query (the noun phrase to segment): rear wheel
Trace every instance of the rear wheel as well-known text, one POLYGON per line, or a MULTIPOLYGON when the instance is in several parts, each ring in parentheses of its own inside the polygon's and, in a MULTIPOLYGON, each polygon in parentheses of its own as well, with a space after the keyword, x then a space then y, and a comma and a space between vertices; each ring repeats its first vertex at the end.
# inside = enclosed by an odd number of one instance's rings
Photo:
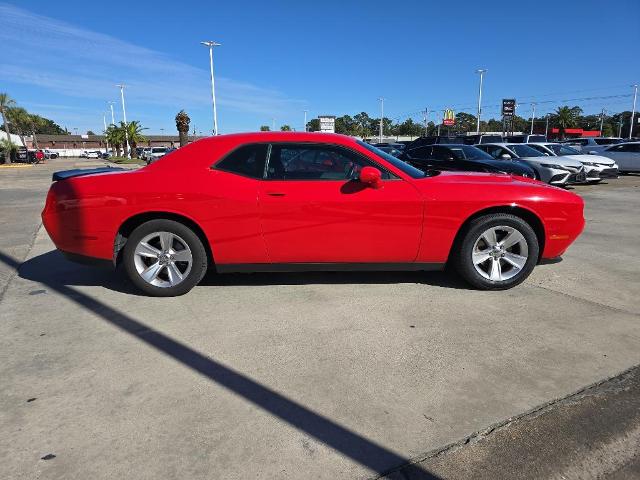
POLYGON ((146 222, 135 229, 125 243, 123 259, 126 272, 133 283, 141 290, 149 295, 166 297, 181 295, 187 292, 200 282, 207 270, 207 255, 204 247, 198 236, 189 228, 183 224, 172 220, 159 219, 146 222))
POLYGON ((466 229, 458 245, 458 251, 454 252, 453 259, 454 266, 458 273, 470 284, 481 289, 492 290, 507 289, 519 284, 527 278, 537 262, 539 251, 539 245, 535 233, 529 224, 521 218, 511 214, 491 214, 474 219, 466 229))

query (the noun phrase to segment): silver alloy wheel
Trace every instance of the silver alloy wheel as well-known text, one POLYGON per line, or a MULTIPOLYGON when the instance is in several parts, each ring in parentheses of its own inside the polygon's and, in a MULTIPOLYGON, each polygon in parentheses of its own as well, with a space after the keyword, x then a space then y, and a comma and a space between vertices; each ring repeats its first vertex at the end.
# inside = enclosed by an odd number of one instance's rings
POLYGON ((472 261, 477 272, 486 279, 493 281, 504 281, 515 277, 524 267, 528 258, 528 244, 522 233, 513 227, 507 226, 496 226, 488 229, 479 236, 474 245, 472 252, 472 261))
POLYGON ((187 243, 179 236, 170 232, 161 231, 152 233, 141 239, 136 246, 134 253, 134 261, 137 272, 145 282, 157 287, 166 288, 178 285, 189 275, 193 264, 193 255, 187 243))

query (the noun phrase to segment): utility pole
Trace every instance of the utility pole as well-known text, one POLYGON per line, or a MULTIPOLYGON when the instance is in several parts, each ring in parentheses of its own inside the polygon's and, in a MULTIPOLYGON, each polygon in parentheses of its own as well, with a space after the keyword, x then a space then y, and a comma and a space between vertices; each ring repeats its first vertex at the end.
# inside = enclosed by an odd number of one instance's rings
POLYGON ((475 72, 480 74, 479 91, 478 97, 477 118, 477 126, 476 133, 480 135, 480 127, 481 111, 482 95, 483 83, 483 79, 484 73, 486 73, 488 69, 479 69, 475 72))
POLYGON ((532 104, 532 114, 531 123, 530 134, 533 134, 534 124, 535 114, 535 110, 536 104, 534 101, 532 104))
POLYGON ((126 148, 127 152, 127 157, 131 159, 131 155, 128 134, 128 128, 127 124, 125 104, 124 95, 124 89, 125 85, 123 84, 116 85, 120 88, 122 105, 123 113, 123 118, 125 129, 126 148))
POLYGON ((275 127, 276 123, 275 122, 275 118, 272 118, 272 131, 275 131, 275 127))
POLYGON ((308 110, 304 110, 304 131, 307 132, 307 116, 308 110))
POLYGON ((440 135, 441 130, 441 126, 442 120, 441 121, 442 114, 441 116, 440 112, 436 112, 438 113, 437 117, 441 117, 438 119, 437 134, 438 138, 440 135))
POLYGON ((545 136, 548 140, 549 121, 549 118, 550 114, 548 113, 546 116, 545 136))
POLYGON ((603 122, 606 110, 603 108, 601 112, 600 125, 600 134, 602 137, 603 133, 603 122))
POLYGON ((429 110, 427 106, 425 109, 424 121, 425 127, 425 136, 428 136, 428 120, 429 110))
POLYGON ((383 97, 379 97, 378 99, 381 103, 381 115, 379 127, 379 142, 382 143, 383 135, 383 130, 384 110, 384 99, 383 97))
POLYGON ((201 44, 205 46, 209 47, 210 65, 211 92, 212 94, 213 120, 213 136, 218 135, 217 111, 216 107, 215 86, 214 76, 213 61, 213 48, 217 46, 221 46, 221 44, 213 41, 202 41, 201 44))
POLYGON ((632 138, 633 126, 636 108, 636 104, 638 89, 638 84, 632 85, 633 89, 634 87, 634 95, 632 112, 630 122, 629 137, 627 138, 631 139, 632 138))

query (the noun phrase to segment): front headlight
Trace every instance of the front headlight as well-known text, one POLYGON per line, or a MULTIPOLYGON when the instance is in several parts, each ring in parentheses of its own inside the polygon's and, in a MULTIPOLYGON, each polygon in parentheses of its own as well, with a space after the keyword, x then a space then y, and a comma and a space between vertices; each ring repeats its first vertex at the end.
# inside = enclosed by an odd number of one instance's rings
POLYGON ((563 170, 568 170, 564 167, 556 164, 544 164, 543 162, 542 166, 548 168, 563 170))

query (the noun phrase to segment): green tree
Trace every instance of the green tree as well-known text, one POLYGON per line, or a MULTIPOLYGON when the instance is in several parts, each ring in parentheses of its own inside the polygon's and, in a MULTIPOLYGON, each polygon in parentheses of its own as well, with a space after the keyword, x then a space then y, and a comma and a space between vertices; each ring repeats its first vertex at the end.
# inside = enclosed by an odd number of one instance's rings
POLYGON ((455 116, 456 124, 456 129, 460 132, 475 132, 477 128, 477 116, 464 112, 457 112, 455 116))
POLYGON ((280 129, 282 131, 292 131, 292 129, 289 125, 285 124, 286 125, 282 125, 280 129))
MULTIPOLYGON (((0 93, 0 115, 1 115, 7 137, 7 141, 10 149, 12 144, 10 135, 10 131, 6 119, 6 114, 7 110, 15 106, 15 101, 6 93, 0 93)), ((11 163, 10 155, 5 155, 5 163, 11 163)))
POLYGON ((356 129, 357 135, 363 138, 370 137, 372 133, 371 128, 371 119, 366 112, 362 112, 357 114, 353 117, 355 122, 357 126, 356 129))
POLYGON ((176 127, 179 134, 179 138, 180 146, 182 147, 188 144, 188 135, 189 129, 190 119, 187 113, 183 109, 175 116, 176 127))
MULTIPOLYGON (((128 141, 131 148, 131 155, 133 158, 137 158, 137 153, 136 148, 138 143, 146 141, 146 138, 142 135, 142 131, 147 129, 141 126, 139 121, 132 121, 125 125, 122 121, 119 128, 125 129, 128 136, 128 141)), ((125 139, 126 142, 126 136, 125 139)))
POLYGON ((344 115, 335 119, 335 132, 340 134, 356 136, 358 135, 358 125, 356 121, 352 117, 348 115, 344 115))
POLYGON ((270 131, 270 127, 266 125, 261 125, 259 128, 260 131, 270 131))
POLYGON ((307 126, 307 131, 312 132, 319 131, 320 129, 320 123, 319 119, 315 118, 316 119, 312 119, 308 122, 307 123, 306 128, 307 126))
POLYGON ((117 156, 121 156, 122 146, 125 141, 124 130, 114 124, 110 124, 107 128, 105 135, 107 141, 115 151, 117 156))
POLYGON ((577 122, 576 118, 579 114, 579 108, 575 107, 571 108, 567 106, 562 106, 557 109, 555 113, 554 120, 559 129, 559 135, 561 139, 565 139, 565 133, 567 128, 575 127, 577 122))

